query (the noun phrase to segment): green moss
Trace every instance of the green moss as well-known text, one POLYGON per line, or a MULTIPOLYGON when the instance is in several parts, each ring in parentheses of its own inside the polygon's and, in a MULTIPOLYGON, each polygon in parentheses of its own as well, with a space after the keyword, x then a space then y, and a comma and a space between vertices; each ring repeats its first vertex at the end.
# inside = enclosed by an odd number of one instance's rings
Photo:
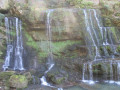
POLYGON ((116 50, 118 52, 120 52, 120 45, 119 45, 116 50))
MULTIPOLYGON (((56 54, 57 56, 61 56, 61 51, 62 53, 65 49, 66 48, 69 46, 73 45, 74 44, 78 44, 82 42, 78 41, 72 41, 68 40, 66 41, 62 41, 54 42, 50 43, 52 44, 51 52, 52 50, 53 54, 56 54)), ((40 42, 40 49, 41 49, 38 55, 39 55, 39 58, 43 58, 47 57, 50 49, 49 50, 49 46, 47 42, 48 41, 44 42, 46 41, 42 42, 44 41, 40 42)))
POLYGON ((27 78, 23 75, 12 75, 9 80, 10 86, 10 87, 23 88, 27 87, 28 82, 27 78))
POLYGON ((94 5, 94 3, 89 1, 85 2, 87 1, 81 0, 67 0, 67 1, 70 5, 74 5, 75 7, 86 8, 92 8, 94 5))
POLYGON ((0 50, 0 57, 3 53, 2 50, 1 52, 0 50))
POLYGON ((15 31, 11 31, 10 34, 10 35, 15 36, 16 34, 16 32, 15 31))
POLYGON ((2 59, 0 59, 0 63, 3 63, 5 61, 2 59))
POLYGON ((0 79, 2 80, 5 79, 3 80, 8 80, 10 77, 11 76, 15 73, 14 71, 11 71, 7 72, 1 72, 0 75, 0 79))
POLYGON ((105 18, 105 23, 104 21, 105 25, 106 26, 110 26, 108 27, 112 26, 112 23, 110 19, 109 18, 105 18))
POLYGON ((77 43, 80 43, 80 41, 72 41, 68 40, 66 41, 54 42, 53 43, 53 51, 52 49, 53 53, 57 53, 62 51, 68 46, 70 46, 77 43))
POLYGON ((64 77, 61 77, 55 80, 57 81, 54 83, 58 84, 60 84, 66 79, 64 77))
POLYGON ((44 52, 39 52, 38 55, 41 59, 41 56, 43 58, 48 56, 48 53, 44 52))
POLYGON ((3 26, 5 24, 1 21, 6 17, 4 15, 0 13, 0 25, 3 26))
POLYGON ((25 37, 27 38, 26 45, 27 45, 37 50, 38 50, 39 46, 38 45, 27 32, 23 31, 25 32, 25 37))
POLYGON ((26 80, 27 80, 25 76, 23 75, 13 75, 9 78, 15 79, 12 81, 16 80, 16 82, 20 82, 21 83, 25 81, 26 80))
POLYGON ((116 29, 113 27, 110 28, 110 29, 112 32, 114 37, 113 38, 117 41, 116 29))

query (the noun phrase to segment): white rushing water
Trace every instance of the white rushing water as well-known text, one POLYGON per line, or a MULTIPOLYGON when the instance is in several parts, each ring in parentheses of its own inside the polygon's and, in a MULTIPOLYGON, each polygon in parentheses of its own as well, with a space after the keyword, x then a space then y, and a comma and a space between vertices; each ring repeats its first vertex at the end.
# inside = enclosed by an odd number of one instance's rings
POLYGON ((23 65, 23 60, 22 56, 23 50, 23 45, 22 34, 21 25, 22 23, 20 22, 22 21, 17 18, 15 18, 16 20, 16 38, 17 38, 15 50, 15 61, 14 70, 24 70, 23 65))
POLYGON ((5 61, 3 66, 4 72, 10 65, 10 60, 11 56, 10 55, 13 51, 13 46, 12 46, 10 41, 10 37, 9 33, 10 35, 9 24, 8 19, 9 18, 5 17, 5 25, 6 29, 7 41, 7 49, 5 61))
MULTIPOLYGON (((84 12, 84 16, 85 16, 85 24, 86 24, 86 29, 90 36, 91 39, 92 41, 94 46, 95 46, 95 50, 96 50, 96 55, 95 55, 95 59, 94 60, 96 60, 97 57, 100 57, 100 54, 97 46, 94 39, 94 37, 93 38, 92 31, 91 30, 92 30, 90 26, 91 26, 88 19, 88 14, 87 14, 87 11, 85 9, 83 11, 84 12)), ((93 28, 93 24, 91 23, 92 24, 92 28, 93 28)), ((96 35, 95 31, 93 30, 96 35)), ((90 19, 91 20, 91 19, 90 19)), ((92 21, 91 21, 92 22, 92 21)), ((97 40, 98 40, 98 39, 97 40)))
POLYGON ((43 77, 41 79, 40 77, 41 85, 48 86, 52 86, 48 83, 47 82, 45 76, 41 76, 43 77))
POLYGON ((82 80, 84 83, 85 79, 85 73, 87 65, 85 63, 83 66, 83 71, 82 80))
POLYGON ((58 90, 63 90, 63 88, 58 88, 58 90))
MULTIPOLYGON (((85 19, 86 30, 87 32, 85 33, 88 33, 87 39, 89 39, 87 44, 90 45, 94 44, 92 45, 95 47, 95 51, 96 53, 94 58, 95 59, 86 63, 84 63, 83 68, 82 77, 82 81, 85 82, 90 83, 88 84, 93 84, 96 82, 92 79, 94 78, 93 73, 93 67, 92 69, 93 65, 92 62, 96 62, 102 60, 102 58, 99 51, 99 47, 102 47, 104 55, 105 58, 109 56, 113 58, 110 59, 115 59, 115 55, 113 55, 117 53, 116 48, 116 46, 114 44, 115 41, 114 40, 113 33, 110 27, 104 27, 102 24, 100 19, 101 19, 98 14, 96 10, 94 9, 90 9, 88 10, 84 9, 83 11, 85 19), (113 54, 109 54, 107 49, 109 48, 107 47, 110 47, 110 51, 111 50, 113 54), (87 79, 86 81, 86 77, 89 77, 88 81, 87 79), (88 75, 86 75, 87 73, 88 75), (100 58, 97 58, 98 57, 100 58), (88 73, 89 71, 89 74, 88 73)), ((120 69, 119 68, 120 66, 118 62, 117 67, 117 74, 118 82, 115 82, 114 79, 113 62, 114 61, 110 60, 109 67, 110 68, 109 71, 107 71, 107 67, 106 70, 106 72, 110 72, 109 74, 110 76, 110 80, 108 80, 105 82, 111 83, 115 83, 120 84, 119 80, 120 76, 120 71, 119 73, 120 69)), ((106 80, 108 76, 106 74, 106 80)), ((89 50, 89 47, 88 48, 89 50)), ((92 48, 91 49, 92 51, 92 48)))
POLYGON ((15 62, 13 67, 15 71, 16 70, 24 70, 23 63, 22 55, 23 49, 22 33, 21 25, 22 26, 21 22, 22 24, 21 20, 17 19, 19 18, 13 17, 5 17, 5 23, 7 38, 7 50, 5 60, 3 67, 4 71, 8 68, 10 67, 10 63, 14 63, 11 61, 13 59, 13 55, 15 57, 14 62, 15 62), (15 51, 14 49, 15 47, 15 51))

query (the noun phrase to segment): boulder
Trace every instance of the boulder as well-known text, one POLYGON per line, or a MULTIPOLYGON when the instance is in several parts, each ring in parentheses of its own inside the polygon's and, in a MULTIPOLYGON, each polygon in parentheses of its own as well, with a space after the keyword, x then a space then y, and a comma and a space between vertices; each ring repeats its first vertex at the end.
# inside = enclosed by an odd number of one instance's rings
POLYGON ((47 73, 47 79, 51 82, 55 84, 60 84, 64 82, 65 82, 65 81, 68 77, 67 73, 63 70, 58 70, 55 68, 51 70, 51 71, 47 73))
POLYGON ((24 88, 27 87, 28 83, 28 82, 27 78, 23 75, 12 75, 9 80, 9 83, 10 87, 20 88, 24 88))
POLYGON ((28 83, 31 83, 32 79, 32 76, 30 72, 26 72, 22 75, 24 75, 28 81, 28 83))

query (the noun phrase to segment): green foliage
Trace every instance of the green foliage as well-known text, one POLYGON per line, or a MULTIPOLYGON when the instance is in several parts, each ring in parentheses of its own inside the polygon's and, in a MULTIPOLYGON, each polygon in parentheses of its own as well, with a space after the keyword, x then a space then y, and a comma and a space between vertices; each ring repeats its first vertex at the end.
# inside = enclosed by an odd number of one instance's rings
POLYGON ((117 52, 120 52, 120 44, 117 48, 117 52))
POLYGON ((92 8, 94 5, 94 3, 92 2, 84 2, 79 6, 82 8, 92 8))
POLYGON ((61 52, 62 51, 68 46, 72 45, 76 43, 80 43, 77 41, 72 41, 68 40, 66 41, 54 42, 53 43, 53 51, 52 49, 53 53, 61 52))
POLYGON ((10 34, 10 35, 15 36, 16 34, 16 32, 15 31, 11 31, 10 34))
POLYGON ((0 25, 3 25, 2 20, 6 17, 4 15, 0 13, 0 25))
POLYGON ((27 38, 26 45, 27 45, 37 50, 39 49, 39 46, 38 45, 26 31, 25 33, 25 37, 27 38))
POLYGON ((67 2, 74 5, 78 5, 82 3, 83 0, 67 0, 67 2))
POLYGON ((94 3, 89 1, 87 2, 83 1, 85 0, 67 0, 67 2, 71 5, 73 5, 80 8, 92 8, 94 4, 94 3))
POLYGON ((113 38, 117 41, 117 38, 116 31, 115 27, 111 27, 110 30, 111 30, 113 34, 113 38))
POLYGON ((59 55, 57 56, 61 56, 61 54, 60 53, 64 51, 65 47, 66 49, 67 47, 72 45, 76 43, 80 43, 80 41, 74 41, 66 40, 68 41, 64 41, 52 42, 51 44, 52 48, 49 48, 49 42, 45 41, 41 41, 40 43, 40 47, 41 51, 39 53, 39 57, 42 58, 47 57, 50 49, 53 53, 59 55))
POLYGON ((44 51, 38 53, 38 57, 41 59, 42 58, 44 58, 48 56, 48 53, 46 52, 42 52, 44 51))
POLYGON ((0 57, 3 53, 2 50, 1 52, 0 50, 0 57))

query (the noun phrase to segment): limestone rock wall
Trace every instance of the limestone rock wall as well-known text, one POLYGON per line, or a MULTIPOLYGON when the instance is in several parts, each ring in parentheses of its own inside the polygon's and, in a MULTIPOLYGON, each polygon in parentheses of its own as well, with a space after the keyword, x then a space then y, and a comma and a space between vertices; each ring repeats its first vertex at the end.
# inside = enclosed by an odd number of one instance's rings
POLYGON ((0 0, 0 11, 1 9, 5 10, 9 8, 9 2, 8 1, 10 0, 0 0))

